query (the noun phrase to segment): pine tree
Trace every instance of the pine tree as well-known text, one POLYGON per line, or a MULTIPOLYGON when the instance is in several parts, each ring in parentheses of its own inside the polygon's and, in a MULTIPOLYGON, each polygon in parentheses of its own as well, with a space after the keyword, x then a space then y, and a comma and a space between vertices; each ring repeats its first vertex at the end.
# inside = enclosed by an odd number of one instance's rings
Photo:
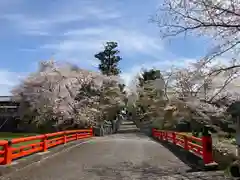
POLYGON ((103 74, 108 76, 115 75, 119 75, 121 71, 120 70, 118 67, 118 64, 121 59, 121 57, 117 54, 119 54, 119 50, 116 49, 118 45, 117 42, 107 42, 105 46, 104 47, 104 51, 102 51, 95 55, 95 59, 96 58, 100 60, 99 69, 102 73, 103 74))

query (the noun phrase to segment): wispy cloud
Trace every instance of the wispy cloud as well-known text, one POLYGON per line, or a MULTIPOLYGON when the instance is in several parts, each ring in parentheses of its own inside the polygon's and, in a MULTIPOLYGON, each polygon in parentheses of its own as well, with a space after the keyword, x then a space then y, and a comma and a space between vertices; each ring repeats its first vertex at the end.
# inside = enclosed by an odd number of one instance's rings
POLYGON ((21 64, 19 71, 28 71, 26 67, 30 67, 32 62, 34 68, 28 68, 32 71, 36 70, 37 59, 53 58, 55 60, 72 62, 77 64, 84 68, 93 70, 97 67, 99 62, 94 58, 94 54, 102 50, 105 42, 110 41, 115 41, 119 43, 120 56, 123 58, 120 64, 122 75, 126 82, 131 81, 132 76, 139 72, 142 67, 149 68, 154 66, 161 69, 168 68, 173 64, 184 65, 184 60, 176 61, 168 61, 169 58, 166 52, 170 52, 158 36, 158 30, 153 28, 147 23, 148 16, 155 8, 157 0, 145 4, 145 1, 141 0, 136 7, 135 2, 131 2, 126 0, 121 1, 102 0, 96 1, 92 0, 50 1, 44 0, 37 2, 22 0, 7 1, 7 0, 0 1, 0 22, 3 28, 3 37, 7 40, 2 42, 2 46, 5 48, 1 54, 4 59, 11 59, 11 65, 9 61, 4 64, 10 71, 2 71, 0 82, 5 83, 0 87, 10 87, 19 81, 12 78, 16 75, 10 72, 12 66, 15 70, 21 64), (5 46, 6 42, 11 42, 11 46, 5 46), (5 4, 1 6, 1 2, 10 2, 5 4), (22 58, 22 61, 16 61, 22 58))
POLYGON ((43 45, 41 48, 48 49, 55 52, 55 58, 63 57, 68 59, 71 58, 82 60, 87 60, 91 61, 93 58, 95 53, 102 49, 105 42, 110 41, 114 41, 118 42, 120 51, 124 55, 128 54, 128 57, 134 56, 137 54, 141 55, 142 54, 146 54, 152 57, 157 56, 164 48, 162 42, 155 38, 149 35, 143 33, 134 29, 130 29, 122 27, 118 27, 118 28, 110 26, 106 26, 102 27, 76 29, 72 30, 66 32, 62 41, 59 41, 55 43, 43 45))
MULTIPOLYGON (((97 21, 98 20, 102 21, 106 20, 115 19, 121 17, 121 15, 118 11, 105 9, 92 6, 80 6, 77 11, 72 11, 60 10, 61 8, 56 9, 58 10, 52 10, 54 11, 50 14, 43 14, 43 15, 39 17, 24 13, 13 13, 0 14, 0 20, 4 20, 6 21, 20 32, 20 33, 28 35, 35 35, 42 36, 57 35, 62 33, 60 31, 59 33, 59 28, 65 24, 75 22, 75 23, 79 23, 82 21, 86 20, 90 21, 93 20, 97 21), (57 29, 58 33, 54 33, 52 32, 56 32, 57 29), (53 13, 56 12, 58 13, 53 13)), ((70 9, 74 6, 72 5, 71 4, 70 9)), ((70 8, 64 7, 68 10, 70 8)))
POLYGON ((93 36, 95 35, 99 35, 103 33, 106 33, 108 30, 109 29, 105 27, 99 28, 95 28, 91 27, 93 28, 86 28, 78 29, 70 30, 64 33, 64 36, 82 36, 89 35, 93 36))
POLYGON ((134 82, 134 78, 144 69, 148 70, 152 68, 154 68, 158 69, 162 71, 166 71, 170 69, 173 65, 174 66, 179 68, 188 66, 192 63, 196 61, 196 59, 184 58, 179 58, 177 59, 171 59, 163 61, 157 61, 153 63, 148 63, 148 62, 140 64, 138 64, 130 68, 121 75, 122 79, 124 79, 124 80, 127 85, 130 85, 133 80, 134 82))
POLYGON ((74 39, 76 38, 80 40, 83 39, 95 39, 99 41, 100 40, 103 42, 108 40, 112 40, 119 41, 121 47, 121 44, 125 50, 133 50, 142 51, 143 53, 148 52, 150 52, 150 49, 157 50, 162 50, 163 46, 162 42, 158 39, 150 35, 148 35, 136 29, 132 29, 122 26, 116 27, 106 26, 103 27, 87 28, 71 30, 65 33, 66 37, 67 35, 69 39, 74 39))
POLYGON ((13 72, 12 72, 5 69, 0 69, 0 95, 10 95, 10 92, 14 86, 16 86, 24 76, 24 75, 20 73, 21 74, 13 72))

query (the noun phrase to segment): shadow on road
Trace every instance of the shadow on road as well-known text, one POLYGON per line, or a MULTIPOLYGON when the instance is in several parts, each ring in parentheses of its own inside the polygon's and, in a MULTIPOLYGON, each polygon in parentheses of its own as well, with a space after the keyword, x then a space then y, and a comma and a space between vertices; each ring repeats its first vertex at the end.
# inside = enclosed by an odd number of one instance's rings
MULTIPOLYGON (((155 138, 150 137, 151 141, 152 140, 156 142, 156 143, 160 143, 161 145, 167 149, 173 154, 180 160, 184 163, 189 167, 190 167, 190 171, 189 169, 188 172, 194 172, 205 171, 216 170, 220 170, 215 168, 217 167, 215 167, 211 169, 207 169, 204 167, 203 160, 199 157, 190 152, 189 152, 182 148, 173 144, 170 142, 165 141, 161 141, 155 138)), ((141 138, 145 138, 148 137, 145 133, 137 132, 139 133, 134 133, 137 137, 141 138)))
POLYGON ((202 171, 206 171, 206 170, 203 165, 203 162, 201 158, 195 155, 194 154, 187 151, 180 147, 173 144, 169 142, 164 141, 160 141, 156 139, 152 138, 152 140, 156 142, 161 144, 162 145, 170 151, 179 159, 191 168, 188 172, 195 172, 202 171))

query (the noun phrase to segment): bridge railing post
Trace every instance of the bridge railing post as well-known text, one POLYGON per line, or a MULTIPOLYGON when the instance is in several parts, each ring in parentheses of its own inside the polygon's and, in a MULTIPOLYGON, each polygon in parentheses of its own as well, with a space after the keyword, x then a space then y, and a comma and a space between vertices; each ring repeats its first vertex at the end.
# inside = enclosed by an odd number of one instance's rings
POLYGON ((152 137, 155 138, 156 132, 155 134, 156 131, 153 127, 152 130, 152 137))
POLYGON ((163 132, 161 130, 160 135, 160 140, 163 140, 163 132))
POLYGON ((11 140, 9 141, 4 146, 4 152, 5 150, 4 156, 4 160, 2 164, 4 165, 8 165, 12 163, 12 144, 11 140))
POLYGON ((208 164, 212 163, 214 162, 213 155, 212 143, 212 139, 211 135, 206 135, 202 136, 202 149, 203 161, 205 165, 208 164))
POLYGON ((188 141, 188 137, 185 135, 183 135, 184 141, 184 149, 188 151, 189 150, 188 141))
POLYGON ((78 134, 80 133, 76 132, 75 134, 76 138, 77 141, 78 139, 78 134))
POLYGON ((42 138, 43 146, 43 152, 46 152, 48 147, 48 146, 47 142, 48 144, 47 135, 44 135, 43 140, 42 138))
POLYGON ((176 144, 176 133, 174 132, 172 132, 172 140, 173 144, 177 145, 176 144))
POLYGON ((63 144, 66 144, 67 142, 67 134, 68 133, 64 132, 63 137, 63 144))
POLYGON ((91 127, 90 130, 90 136, 91 136, 95 135, 93 133, 93 127, 91 127))

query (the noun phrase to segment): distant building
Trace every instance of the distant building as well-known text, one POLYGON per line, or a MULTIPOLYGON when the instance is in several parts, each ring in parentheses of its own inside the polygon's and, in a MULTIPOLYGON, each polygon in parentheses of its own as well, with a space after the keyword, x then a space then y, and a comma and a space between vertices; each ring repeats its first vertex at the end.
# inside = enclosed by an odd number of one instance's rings
POLYGON ((13 101, 11 96, 0 96, 0 132, 7 132, 14 131, 17 129, 18 119, 19 121, 18 110, 19 104, 20 103, 13 101))

